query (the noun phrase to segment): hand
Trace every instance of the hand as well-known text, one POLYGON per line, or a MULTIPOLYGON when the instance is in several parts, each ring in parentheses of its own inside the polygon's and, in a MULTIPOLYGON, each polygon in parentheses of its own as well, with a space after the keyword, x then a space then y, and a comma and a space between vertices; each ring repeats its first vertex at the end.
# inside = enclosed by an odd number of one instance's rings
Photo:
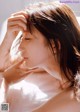
POLYGON ((8 18, 7 27, 7 31, 4 39, 0 47, 0 71, 3 71, 10 66, 10 61, 9 63, 10 59, 10 55, 9 52, 10 54, 10 49, 13 42, 19 32, 19 31, 23 31, 22 32, 28 29, 26 28, 27 24, 27 19, 26 19, 28 16, 26 12, 24 11, 21 12, 18 12, 11 15, 12 16, 8 18))
POLYGON ((23 64, 24 60, 25 59, 21 59, 20 61, 15 64, 11 66, 6 70, 3 72, 3 76, 8 84, 13 83, 14 83, 20 80, 29 74, 36 70, 37 68, 30 69, 26 68, 21 68, 20 66, 23 64))
POLYGON ((14 40, 19 32, 20 31, 24 32, 25 31, 27 30, 27 20, 28 16, 26 12, 24 11, 20 12, 18 12, 11 15, 12 16, 8 18, 7 23, 7 29, 5 37, 1 46, 3 46, 4 43, 5 45, 8 49, 8 52, 10 50, 13 40, 14 40))

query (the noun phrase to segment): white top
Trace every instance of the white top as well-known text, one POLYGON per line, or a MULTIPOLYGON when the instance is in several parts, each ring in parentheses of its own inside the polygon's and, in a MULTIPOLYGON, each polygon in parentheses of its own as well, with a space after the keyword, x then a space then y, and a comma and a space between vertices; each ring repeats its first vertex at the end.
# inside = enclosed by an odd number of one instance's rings
POLYGON ((39 74, 40 73, 36 74, 31 74, 23 80, 16 83, 10 86, 8 91, 7 94, 7 101, 9 102, 10 110, 9 112, 33 112, 31 111, 38 107, 40 106, 49 100, 49 99, 57 94, 59 94, 61 92, 60 83, 58 80, 48 74, 43 73, 39 74))

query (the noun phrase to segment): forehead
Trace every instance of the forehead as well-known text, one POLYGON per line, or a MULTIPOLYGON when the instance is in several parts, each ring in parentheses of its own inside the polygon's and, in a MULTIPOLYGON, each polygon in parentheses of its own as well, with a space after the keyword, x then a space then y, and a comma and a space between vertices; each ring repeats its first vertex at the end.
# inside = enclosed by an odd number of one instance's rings
POLYGON ((40 40, 43 39, 41 40, 45 39, 46 41, 46 39, 43 34, 39 31, 38 32, 37 28, 33 27, 32 26, 31 31, 28 30, 22 33, 21 31, 20 34, 20 35, 24 37, 29 38, 30 37, 31 38, 35 38, 40 40))
POLYGON ((30 33, 34 38, 39 39, 46 40, 45 36, 36 28, 34 26, 32 29, 32 32, 30 33))

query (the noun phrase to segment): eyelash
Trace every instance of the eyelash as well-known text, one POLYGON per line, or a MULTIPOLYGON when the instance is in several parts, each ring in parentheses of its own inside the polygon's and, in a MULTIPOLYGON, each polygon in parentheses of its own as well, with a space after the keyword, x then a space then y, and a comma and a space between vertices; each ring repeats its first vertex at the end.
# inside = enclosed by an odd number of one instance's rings
POLYGON ((25 40, 30 40, 30 38, 25 38, 25 40))
MULTIPOLYGON (((25 38, 25 40, 30 40, 30 38, 25 38)), ((20 40, 23 36, 22 34, 20 37, 20 40)))

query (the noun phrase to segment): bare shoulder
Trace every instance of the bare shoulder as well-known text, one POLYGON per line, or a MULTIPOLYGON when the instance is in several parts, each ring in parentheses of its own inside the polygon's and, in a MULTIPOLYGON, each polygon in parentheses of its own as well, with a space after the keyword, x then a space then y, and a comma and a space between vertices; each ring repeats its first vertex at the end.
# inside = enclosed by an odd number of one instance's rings
POLYGON ((50 100, 44 105, 40 108, 35 111, 32 112, 80 112, 80 102, 77 101, 73 96, 74 92, 72 88, 70 88, 66 90, 61 93, 55 97, 54 97, 50 100))
MULTIPOLYGON (((74 96, 74 92, 73 88, 70 88, 64 91, 60 94, 54 98, 53 97, 54 103, 55 112, 65 112, 63 111, 67 112, 69 111, 70 112, 80 112, 80 102, 78 102, 74 96), (56 103, 55 104, 55 102, 56 102, 56 103)), ((52 110, 51 112, 53 112, 52 110)))

